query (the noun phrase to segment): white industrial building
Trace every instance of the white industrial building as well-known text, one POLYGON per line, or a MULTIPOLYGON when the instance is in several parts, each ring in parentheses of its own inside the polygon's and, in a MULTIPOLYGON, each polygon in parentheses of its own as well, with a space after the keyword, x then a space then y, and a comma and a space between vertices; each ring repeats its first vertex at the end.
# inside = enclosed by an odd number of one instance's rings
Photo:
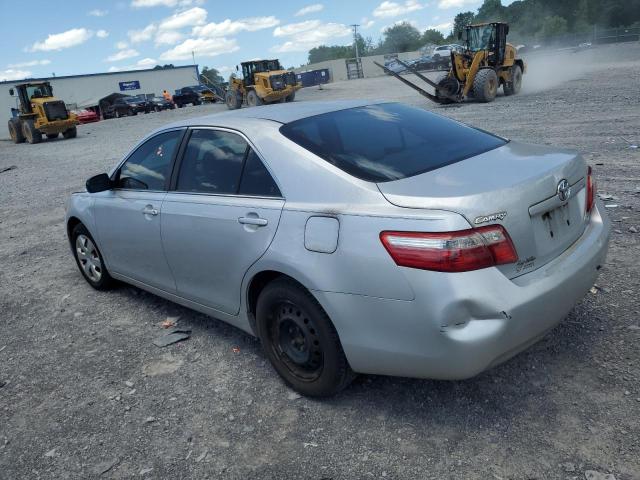
POLYGON ((0 118, 7 120, 11 117, 11 108, 16 108, 17 97, 12 97, 8 91, 16 84, 31 81, 49 81, 53 89, 54 96, 64 101, 70 109, 92 107, 97 106, 100 99, 112 93, 119 93, 131 95, 146 94, 154 94, 161 95, 165 89, 172 93, 177 89, 187 86, 198 84, 198 65, 189 65, 165 69, 151 69, 64 76, 0 82, 0 118))

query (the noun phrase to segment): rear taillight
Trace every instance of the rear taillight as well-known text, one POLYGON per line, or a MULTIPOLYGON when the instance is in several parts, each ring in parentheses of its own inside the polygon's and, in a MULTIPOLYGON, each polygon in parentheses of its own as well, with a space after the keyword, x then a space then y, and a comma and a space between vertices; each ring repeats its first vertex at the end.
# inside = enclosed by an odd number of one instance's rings
POLYGON ((386 231, 380 234, 381 241, 397 265, 414 268, 444 272, 461 272, 475 270, 498 265, 516 262, 518 257, 513 244, 506 230, 500 224, 460 231, 431 233, 386 231))
POLYGON ((586 212, 590 213, 594 205, 595 201, 596 189, 596 185, 592 175, 592 169, 589 165, 587 173, 586 190, 586 212))

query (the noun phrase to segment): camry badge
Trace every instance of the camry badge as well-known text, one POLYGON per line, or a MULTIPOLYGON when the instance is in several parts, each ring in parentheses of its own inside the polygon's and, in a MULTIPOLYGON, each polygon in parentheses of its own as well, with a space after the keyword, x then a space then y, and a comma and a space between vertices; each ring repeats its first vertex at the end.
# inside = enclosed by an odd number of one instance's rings
POLYGON ((569 199, 569 198, 571 194, 571 187, 569 183, 566 179, 563 179, 558 183, 557 188, 557 194, 560 201, 564 202, 569 199))
POLYGON ((479 224, 489 222, 491 221, 502 220, 506 217, 507 213, 508 212, 502 211, 504 212, 499 212, 488 215, 475 217, 474 224, 479 224))

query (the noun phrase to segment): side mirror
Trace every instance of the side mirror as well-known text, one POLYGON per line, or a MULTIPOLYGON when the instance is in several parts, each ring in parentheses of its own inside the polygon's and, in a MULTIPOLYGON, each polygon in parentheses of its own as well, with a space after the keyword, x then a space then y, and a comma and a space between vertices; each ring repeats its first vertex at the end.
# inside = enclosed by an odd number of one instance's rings
POLYGON ((239 71, 239 68, 237 64, 235 67, 236 71, 239 71))
POLYGON ((9 91, 10 96, 14 96, 14 89, 12 88, 10 88, 9 91))
POLYGON ((113 187, 113 183, 110 178, 106 173, 103 173, 92 177, 86 181, 86 188, 89 193, 96 193, 109 190, 113 187))

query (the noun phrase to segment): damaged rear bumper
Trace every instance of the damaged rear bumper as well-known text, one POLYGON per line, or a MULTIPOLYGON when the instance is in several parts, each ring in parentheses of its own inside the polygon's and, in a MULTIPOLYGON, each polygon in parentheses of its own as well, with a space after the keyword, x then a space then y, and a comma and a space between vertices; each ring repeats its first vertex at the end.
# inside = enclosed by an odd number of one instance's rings
POLYGON ((402 268, 415 293, 413 301, 392 300, 358 295, 313 291, 315 295, 334 322, 350 365, 357 372, 422 378, 455 379, 469 378, 511 357, 537 341, 560 322, 592 286, 605 259, 610 233, 610 222, 601 213, 604 209, 599 201, 581 238, 557 258, 532 272, 510 280, 495 268, 453 274, 402 268))

